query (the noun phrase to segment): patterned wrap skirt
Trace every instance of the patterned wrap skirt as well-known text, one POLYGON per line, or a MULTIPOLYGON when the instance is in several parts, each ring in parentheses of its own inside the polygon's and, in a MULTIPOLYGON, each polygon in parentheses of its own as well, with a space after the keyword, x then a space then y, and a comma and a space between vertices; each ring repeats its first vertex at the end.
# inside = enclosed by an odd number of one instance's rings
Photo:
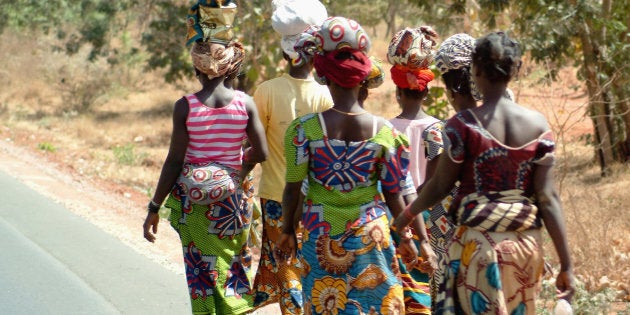
POLYGON ((352 224, 348 224, 344 232, 334 235, 327 233, 328 229, 336 221, 318 221, 322 218, 319 214, 322 209, 312 209, 319 207, 309 204, 303 215, 304 229, 301 258, 303 267, 302 282, 304 294, 304 314, 404 314, 403 289, 400 278, 400 266, 395 253, 395 248, 389 227, 390 221, 383 208, 375 207, 370 209, 352 224))
POLYGON ((482 194, 472 194, 464 198, 457 212, 459 225, 456 229, 448 249, 447 265, 444 271, 444 279, 440 286, 436 303, 435 314, 535 314, 536 309, 535 304, 544 267, 540 223, 536 216, 538 208, 530 201, 522 198, 522 191, 515 190, 482 194))
POLYGON ((171 225, 178 233, 181 241, 186 274, 193 314, 242 314, 251 310, 253 303, 251 280, 252 255, 248 243, 249 232, 252 213, 251 199, 252 190, 245 192, 240 188, 225 200, 208 205, 191 204, 179 186, 176 184, 165 205, 171 209, 170 219, 171 225))
POLYGON ((303 314, 303 309, 302 288, 300 279, 301 271, 301 264, 298 258, 294 258, 293 264, 289 265, 282 263, 278 264, 274 258, 273 251, 276 243, 282 231, 282 208, 279 202, 272 200, 261 198, 261 204, 263 223, 263 228, 260 260, 255 279, 254 286, 256 291, 255 295, 254 306, 257 308, 273 303, 279 303, 282 314, 303 314))

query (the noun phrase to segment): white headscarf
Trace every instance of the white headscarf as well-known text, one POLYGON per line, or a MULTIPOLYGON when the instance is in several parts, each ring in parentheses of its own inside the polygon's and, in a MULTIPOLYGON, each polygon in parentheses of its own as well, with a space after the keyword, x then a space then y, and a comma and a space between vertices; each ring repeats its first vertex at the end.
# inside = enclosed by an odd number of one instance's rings
POLYGON ((298 53, 295 51, 294 47, 300 36, 309 26, 314 25, 320 26, 328 16, 325 6, 318 0, 274 0, 272 3, 273 9, 273 13, 271 18, 272 22, 272 26, 274 30, 282 35, 281 46, 283 50, 291 59, 295 59, 299 57, 298 53))

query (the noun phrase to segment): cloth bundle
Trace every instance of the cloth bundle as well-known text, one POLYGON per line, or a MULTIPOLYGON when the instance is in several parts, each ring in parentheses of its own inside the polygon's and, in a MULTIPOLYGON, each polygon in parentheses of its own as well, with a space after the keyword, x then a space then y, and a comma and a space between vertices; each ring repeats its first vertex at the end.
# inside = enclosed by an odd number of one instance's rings
POLYGON ((193 6, 189 10, 187 17, 187 24, 188 30, 187 34, 186 45, 189 46, 198 41, 219 43, 226 45, 234 39, 233 24, 237 10, 236 4, 230 0, 220 0, 214 1, 200 0, 193 6))
POLYGON ((218 163, 211 162, 200 164, 193 164, 189 163, 185 164, 179 177, 177 183, 182 190, 182 193, 188 197, 191 203, 203 205, 206 205, 225 200, 229 196, 235 193, 239 183, 238 171, 218 163))
POLYGON ((371 65, 371 69, 366 79, 365 86, 369 89, 373 89, 379 87, 384 82, 385 74, 382 67, 382 61, 374 57, 370 57, 371 65))
POLYGON ((281 44, 281 48, 289 57, 295 65, 301 64, 305 60, 305 56, 295 49, 296 44, 304 32, 312 26, 320 26, 327 17, 327 11, 324 5, 318 0, 275 0, 272 2, 273 12, 271 19, 273 29, 277 32, 282 35, 281 44))
POLYGON ((191 7, 187 16, 187 31, 186 46, 192 46, 190 51, 194 67, 212 79, 218 77, 234 78, 238 73, 245 56, 244 47, 234 39, 233 24, 237 9, 236 4, 231 0, 200 0, 191 7))

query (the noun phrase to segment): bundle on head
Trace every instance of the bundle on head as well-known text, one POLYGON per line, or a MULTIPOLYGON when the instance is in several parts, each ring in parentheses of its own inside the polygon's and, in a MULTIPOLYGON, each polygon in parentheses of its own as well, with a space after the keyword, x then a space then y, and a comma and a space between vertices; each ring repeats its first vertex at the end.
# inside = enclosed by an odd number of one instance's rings
POLYGON ((302 33, 308 32, 311 27, 321 25, 327 17, 327 11, 324 5, 318 0, 274 0, 272 3, 273 9, 273 13, 271 17, 272 27, 275 31, 282 35, 281 46, 283 52, 287 55, 294 66, 299 66, 309 61, 310 56, 301 52, 300 47, 295 46, 302 36, 302 33))
POLYGON ((237 75, 245 55, 243 46, 235 40, 232 30, 237 8, 235 3, 230 0, 212 1, 200 0, 190 8, 187 17, 187 46, 192 46, 190 51, 193 65, 196 69, 209 77, 210 79, 223 76, 230 79, 237 75))

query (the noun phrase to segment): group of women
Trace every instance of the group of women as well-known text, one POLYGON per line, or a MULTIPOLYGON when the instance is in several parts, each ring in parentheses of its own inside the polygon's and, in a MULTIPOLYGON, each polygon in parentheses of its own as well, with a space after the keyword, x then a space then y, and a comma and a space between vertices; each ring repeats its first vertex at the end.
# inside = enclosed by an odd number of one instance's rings
MULTIPOLYGON (((372 42, 357 21, 341 17, 331 17, 300 35, 300 53, 312 56, 317 80, 328 87, 334 105, 330 109, 302 116, 292 121, 284 137, 286 183, 282 199, 283 228, 271 260, 292 263, 297 256, 301 270, 301 294, 289 295, 300 307, 291 311, 310 314, 534 314, 536 296, 543 270, 541 230, 545 226, 556 248, 561 266, 556 282, 560 298, 570 300, 574 289, 573 277, 560 204, 553 182, 554 139, 543 115, 519 105, 505 95, 508 83, 517 73, 522 59, 519 44, 500 31, 475 40, 463 33, 445 39, 436 51, 437 35, 430 27, 406 28, 393 37, 387 53, 401 114, 389 121, 362 108, 368 91, 383 80, 382 67, 367 55, 372 42), (429 68, 434 64, 441 71, 448 99, 458 113, 444 123, 426 114, 421 108, 434 74, 429 68)), ((252 259, 247 239, 252 217, 253 189, 249 172, 267 157, 267 142, 252 98, 232 88, 231 82, 243 61, 244 50, 227 28, 202 29, 204 16, 233 17, 231 1, 222 1, 214 6, 194 6, 189 17, 190 52, 201 89, 178 100, 174 107, 171 144, 143 227, 146 240, 155 241, 161 204, 171 209, 170 222, 181 238, 193 314, 239 314, 253 311, 255 289, 251 282, 252 259), (201 192, 192 185, 206 180, 215 185, 208 193, 201 192)))

